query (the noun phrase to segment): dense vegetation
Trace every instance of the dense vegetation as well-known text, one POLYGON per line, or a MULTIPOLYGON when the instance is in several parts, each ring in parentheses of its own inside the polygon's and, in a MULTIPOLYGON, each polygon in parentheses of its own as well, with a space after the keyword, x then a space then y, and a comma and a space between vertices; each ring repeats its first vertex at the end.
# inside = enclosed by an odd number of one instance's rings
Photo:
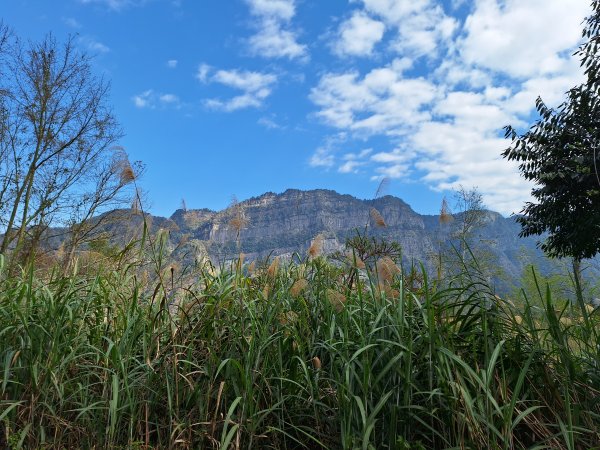
MULTIPOLYGON (((141 170, 115 143, 122 134, 106 103, 107 83, 92 76, 88 58, 76 54, 72 38, 61 48, 50 35, 39 44, 23 44, 0 22, 0 62, 9 61, 9 76, 0 77, 0 222, 0 397, 0 448, 67 448, 364 449, 600 449, 600 312, 585 302, 580 258, 595 256, 599 249, 597 139, 600 1, 594 0, 580 52, 589 82, 569 92, 569 100, 555 112, 538 103, 541 120, 523 136, 508 128, 514 144, 504 155, 519 162, 526 177, 547 183, 533 193, 541 204, 525 207, 523 235, 551 233, 544 249, 554 256, 573 256, 574 295, 559 296, 531 272, 524 289, 508 298, 498 298, 488 280, 495 261, 472 253, 467 244, 483 212, 476 192, 462 191, 465 208, 459 217, 459 234, 442 236, 444 227, 453 219, 445 206, 439 216, 440 242, 434 278, 422 267, 402 267, 402 247, 366 235, 348 239, 346 251, 327 258, 319 254, 322 237, 315 238, 307 256, 296 255, 290 263, 275 259, 245 264, 242 256, 216 269, 208 260, 183 268, 168 259, 168 229, 149 234, 152 227, 143 220, 141 237, 121 250, 100 233, 96 215, 124 202, 127 189, 135 190, 133 209, 146 219, 136 181, 141 170), (44 232, 61 222, 70 240, 51 255, 40 253, 44 232), (460 239, 454 257, 442 252, 450 237, 460 239)), ((242 249, 241 232, 248 222, 236 201, 228 224, 236 230, 236 243, 220 249, 225 256, 242 249)), ((385 228, 385 219, 373 208, 372 221, 385 228)))
POLYGON ((260 265, 237 263, 217 270, 207 263, 183 278, 156 259, 156 283, 143 285, 140 265, 117 263, 86 272, 76 266, 70 276, 36 274, 32 267, 0 282, 0 416, 10 448, 316 448, 409 449, 434 448, 506 449, 519 448, 587 449, 600 445, 599 312, 554 299, 542 284, 518 298, 499 299, 478 274, 477 266, 465 264, 461 273, 443 283, 425 278, 418 268, 401 268, 383 254, 364 263, 350 253, 345 261, 331 263, 311 248, 311 255, 288 264, 273 259, 260 265))

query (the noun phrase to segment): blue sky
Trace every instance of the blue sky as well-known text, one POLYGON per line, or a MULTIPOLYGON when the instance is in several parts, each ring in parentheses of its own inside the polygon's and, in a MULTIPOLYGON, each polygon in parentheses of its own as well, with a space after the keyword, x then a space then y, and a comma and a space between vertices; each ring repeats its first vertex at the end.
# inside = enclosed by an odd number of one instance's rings
POLYGON ((327 188, 365 198, 372 197, 382 176, 390 178, 388 193, 402 198, 420 213, 437 213, 443 197, 460 185, 479 188, 488 207, 506 215, 520 211, 532 188, 519 177, 516 167, 499 156, 509 143, 502 138, 504 124, 527 127, 533 119, 534 101, 539 94, 549 105, 559 105, 565 91, 583 80, 578 60, 571 56, 580 41, 582 20, 590 11, 589 0, 55 0, 4 0, 0 16, 22 38, 38 40, 51 31, 61 40, 74 33, 82 50, 94 54, 94 70, 111 81, 111 104, 127 135, 121 142, 133 160, 143 160, 147 169, 140 183, 147 194, 152 213, 168 216, 185 200, 188 208, 224 209, 234 195, 241 200, 269 191, 281 192, 288 188, 327 188))

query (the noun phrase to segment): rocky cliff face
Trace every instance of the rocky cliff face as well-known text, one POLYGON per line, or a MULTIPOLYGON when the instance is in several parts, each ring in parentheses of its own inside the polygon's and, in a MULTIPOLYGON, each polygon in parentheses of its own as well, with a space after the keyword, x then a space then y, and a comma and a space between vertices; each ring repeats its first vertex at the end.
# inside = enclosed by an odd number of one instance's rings
MULTIPOLYGON (((451 241, 457 242, 450 225, 445 229, 440 225, 438 216, 419 215, 408 205, 398 198, 387 196, 371 200, 362 200, 328 190, 303 191, 290 189, 281 194, 269 193, 236 204, 222 211, 201 210, 178 210, 169 218, 151 217, 152 231, 164 230, 169 234, 168 245, 173 257, 181 259, 184 264, 209 256, 216 263, 236 257, 241 252, 246 254, 248 260, 278 255, 291 256, 295 251, 304 256, 313 239, 320 234, 324 237, 324 251, 329 252, 341 249, 346 239, 359 232, 396 241, 401 245, 405 263, 424 263, 427 268, 433 271, 441 247, 448 251, 451 241), (377 227, 372 215, 374 208, 385 222, 386 227, 377 227)), ((550 264, 536 248, 535 238, 522 239, 517 236, 521 227, 511 218, 505 218, 496 213, 486 211, 485 224, 471 235, 470 241, 477 251, 493 262, 494 267, 504 273, 506 279, 519 279, 526 264, 532 262, 547 268, 550 264)), ((131 219, 112 222, 112 234, 122 239, 140 232, 142 221, 140 215, 129 212, 117 211, 108 214, 131 214, 131 219)))
POLYGON ((318 234, 322 234, 326 242, 326 250, 340 249, 346 238, 359 231, 363 232, 367 226, 370 234, 384 236, 401 243, 406 259, 419 258, 433 250, 433 244, 425 229, 424 219, 401 200, 390 196, 366 201, 327 190, 302 191, 288 190, 281 194, 267 193, 259 197, 249 199, 220 212, 201 210, 177 211, 171 218, 181 230, 192 234, 193 238, 207 242, 212 256, 219 257, 233 256, 239 250, 247 254, 249 258, 263 257, 269 254, 278 255, 288 255, 294 252, 305 252, 311 242, 318 234), (377 209, 386 222, 386 228, 376 228, 371 215, 372 208, 377 209))

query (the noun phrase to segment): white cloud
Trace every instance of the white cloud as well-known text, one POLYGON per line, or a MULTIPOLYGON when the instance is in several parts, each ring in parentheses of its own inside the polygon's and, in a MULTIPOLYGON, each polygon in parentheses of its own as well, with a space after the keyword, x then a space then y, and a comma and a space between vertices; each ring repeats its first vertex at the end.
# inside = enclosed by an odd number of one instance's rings
POLYGON ((80 44, 84 46, 90 52, 98 54, 102 54, 110 52, 110 48, 106 45, 89 36, 83 36, 78 39, 80 44))
POLYGON ((100 53, 106 53, 110 51, 110 48, 104 44, 100 42, 96 41, 92 41, 88 43, 88 48, 92 51, 100 53))
POLYGON ((325 138, 323 145, 318 148, 311 157, 308 164, 313 167, 330 168, 336 164, 335 154, 343 143, 347 141, 348 137, 347 132, 339 132, 325 138))
POLYGON ((422 78, 406 78, 402 75, 407 63, 401 60, 396 60, 386 67, 374 69, 361 78, 357 72, 338 74, 329 73, 322 76, 317 86, 311 90, 310 98, 320 109, 316 115, 337 128, 345 128, 368 135, 379 133, 388 134, 405 134, 421 121, 428 120, 430 115, 425 107, 436 98, 437 90, 434 84, 422 78))
POLYGON ((172 94, 163 94, 159 96, 159 100, 163 103, 172 104, 178 103, 179 99, 176 95, 172 94))
POLYGON ((264 21, 257 33, 249 39, 249 43, 252 53, 256 55, 271 58, 285 57, 292 59, 305 56, 306 52, 306 46, 297 43, 295 34, 291 31, 282 29, 281 25, 277 22, 269 19, 264 21))
POLYGON ((393 48, 401 54, 421 56, 435 54, 440 45, 446 43, 453 34, 457 27, 457 20, 446 15, 442 7, 433 0, 362 0, 364 8, 368 13, 379 17, 390 27, 395 28, 397 34, 392 44, 393 48))
POLYGON ((152 105, 151 98, 153 94, 153 90, 149 89, 151 90, 147 90, 140 94, 136 95, 132 98, 134 104, 137 108, 141 108, 152 107, 152 105))
POLYGON ((71 28, 76 29, 81 29, 82 27, 81 23, 74 18, 70 17, 66 17, 62 19, 64 23, 71 28))
POLYGON ((212 81, 234 88, 250 92, 259 92, 268 88, 277 81, 277 77, 275 75, 249 71, 231 70, 218 70, 212 77, 212 81))
POLYGON ((212 69, 209 65, 202 63, 201 65, 200 63, 196 76, 196 78, 203 83, 207 83, 209 73, 213 70, 212 69))
POLYGON ((272 118, 264 117, 260 117, 257 122, 258 124, 263 126, 268 129, 275 130, 283 130, 286 128, 285 126, 280 124, 273 119, 272 118))
POLYGON ((156 93, 153 89, 149 89, 141 93, 132 97, 132 101, 137 108, 142 109, 146 108, 150 109, 154 109, 158 106, 169 106, 179 108, 181 104, 179 97, 173 94, 167 93, 156 93))
POLYGON ((214 70, 209 66, 205 64, 201 64, 198 69, 197 78, 204 83, 217 83, 243 92, 242 93, 229 99, 225 100, 213 98, 205 100, 205 105, 210 108, 229 112, 252 107, 260 107, 268 96, 272 93, 272 89, 277 81, 277 77, 273 74, 264 73, 241 70, 214 70))
POLYGON ((414 157, 414 153, 412 153, 399 149, 395 149, 389 152, 380 152, 376 153, 371 156, 371 160, 378 163, 384 163, 396 165, 401 164, 408 163, 414 157))
MULTIPOLYGON (((565 92, 583 79, 578 59, 571 56, 579 41, 582 20, 589 12, 588 0, 475 0, 470 14, 463 23, 445 14, 440 2, 432 0, 354 0, 363 5, 362 13, 382 21, 390 32, 391 48, 405 57, 361 73, 357 70, 324 73, 310 93, 310 98, 317 108, 315 116, 330 126, 358 140, 377 139, 378 150, 365 158, 342 159, 338 171, 352 173, 359 168, 374 172, 373 180, 385 176, 409 181, 417 177, 433 189, 442 191, 460 186, 477 186, 489 206, 505 214, 519 211, 530 197, 531 185, 520 177, 516 165, 503 159, 500 154, 510 143, 503 138, 502 127, 509 124, 525 128, 531 121, 538 94, 552 107, 563 101, 565 92), (412 68, 421 57, 435 62, 438 69, 426 75, 412 68)), ((318 161, 326 161, 329 167, 335 165, 336 149, 324 144, 315 154, 318 161)))
POLYGON ((137 0, 139 1, 131 0, 78 0, 84 4, 100 4, 112 10, 118 11, 128 6, 137 5, 142 3, 146 0, 137 0))
POLYGON ((290 21, 295 14, 295 4, 294 0, 247 0, 251 10, 252 14, 259 16, 264 16, 269 18, 273 18, 284 21, 290 21))
POLYGON ((334 165, 334 157, 330 150, 326 148, 320 147, 315 152, 311 157, 309 161, 310 166, 315 167, 322 167, 329 168, 334 165))
POLYGON ((368 164, 366 159, 373 151, 370 147, 369 149, 365 149, 357 153, 347 153, 343 155, 342 160, 344 161, 338 169, 338 172, 343 173, 358 173, 360 167, 368 164))
POLYGON ((351 17, 341 24, 338 32, 339 36, 333 47, 334 52, 341 56, 347 55, 358 56, 369 56, 373 51, 374 47, 383 37, 385 30, 385 25, 381 22, 373 19, 363 12, 359 11, 355 11, 351 17))
POLYGON ((170 59, 172 60, 168 60, 166 64, 167 64, 167 67, 172 69, 176 68, 178 64, 178 60, 174 59, 170 59))
POLYGON ((357 173, 360 166, 364 164, 363 162, 354 160, 350 160, 345 162, 337 169, 341 173, 357 173))
POLYGON ((581 38, 581 21, 589 12, 589 0, 503 0, 478 0, 473 12, 465 22, 465 36, 458 42, 458 50, 466 63, 504 73, 512 77, 533 77, 572 70, 569 66, 578 66, 578 62, 571 57, 570 53, 564 51, 575 47, 581 38))
POLYGON ((250 8, 251 12, 258 20, 255 26, 257 30, 255 34, 248 39, 250 51, 254 55, 269 58, 307 59, 307 50, 306 46, 297 42, 298 39, 297 32, 291 29, 289 24, 295 13, 295 0, 246 0, 250 8))

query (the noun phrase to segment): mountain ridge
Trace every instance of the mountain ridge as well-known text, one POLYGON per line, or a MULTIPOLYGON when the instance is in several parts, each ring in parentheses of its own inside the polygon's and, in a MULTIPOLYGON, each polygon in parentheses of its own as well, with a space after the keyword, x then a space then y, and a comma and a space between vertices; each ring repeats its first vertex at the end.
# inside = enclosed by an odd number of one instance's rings
MULTIPOLYGON (((360 199, 328 189, 301 190, 288 189, 281 193, 268 192, 239 202, 235 201, 228 207, 217 212, 208 208, 192 209, 178 209, 169 217, 154 216, 146 213, 149 223, 148 229, 153 233, 163 230, 167 233, 166 247, 174 259, 183 264, 192 264, 203 259, 210 259, 216 265, 235 258, 243 252, 248 260, 279 256, 290 259, 293 254, 304 255, 317 235, 323 236, 323 252, 329 253, 342 249, 346 240, 358 233, 367 233, 371 236, 398 242, 402 249, 404 263, 423 264, 430 271, 434 273, 438 254, 442 250, 451 252, 451 242, 458 243, 451 225, 440 224, 439 215, 422 215, 414 211, 410 205, 398 197, 388 195, 372 199, 360 199), (373 217, 374 208, 385 222, 385 227, 378 227, 373 217)), ((544 272, 548 272, 553 265, 536 246, 537 238, 519 238, 520 227, 513 217, 506 218, 497 212, 486 210, 484 214, 484 225, 473 232, 470 241, 476 254, 487 255, 509 280, 519 280, 527 264, 533 262, 544 272)), ((114 210, 105 213, 119 219, 114 221, 108 220, 103 232, 117 243, 125 243, 139 235, 143 223, 141 211, 114 210)), ((461 215, 456 213, 455 218, 459 223, 461 215)))

